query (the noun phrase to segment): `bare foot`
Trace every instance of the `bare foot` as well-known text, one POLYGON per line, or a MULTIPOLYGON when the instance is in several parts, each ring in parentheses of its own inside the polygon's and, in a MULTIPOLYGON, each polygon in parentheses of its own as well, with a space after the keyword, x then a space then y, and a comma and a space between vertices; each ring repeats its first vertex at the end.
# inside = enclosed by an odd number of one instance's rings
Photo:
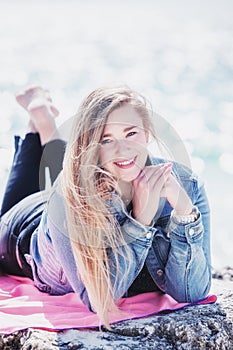
POLYGON ((49 141, 59 138, 59 134, 56 126, 55 119, 58 116, 59 112, 53 104, 48 90, 46 90, 39 86, 34 86, 28 88, 20 93, 16 94, 16 99, 19 104, 26 110, 27 110, 30 116, 30 120, 28 126, 28 132, 37 132, 40 134, 41 144, 43 145, 49 141))
POLYGON ((42 100, 46 99, 47 101, 51 103, 51 110, 54 115, 54 117, 58 117, 59 113, 58 109, 52 104, 52 98, 51 98, 49 90, 45 89, 40 86, 36 86, 31 86, 15 95, 17 101, 22 107, 28 111, 31 108, 30 105, 36 99, 40 100, 38 99, 42 98, 42 100))

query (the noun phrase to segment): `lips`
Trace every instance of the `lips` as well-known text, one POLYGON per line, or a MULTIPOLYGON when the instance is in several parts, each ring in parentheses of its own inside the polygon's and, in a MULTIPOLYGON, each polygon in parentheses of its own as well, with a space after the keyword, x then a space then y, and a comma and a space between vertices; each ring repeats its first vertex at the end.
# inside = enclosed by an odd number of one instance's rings
POLYGON ((124 160, 116 162, 113 163, 118 167, 122 169, 126 169, 130 168, 135 165, 135 163, 136 157, 126 160, 124 160))

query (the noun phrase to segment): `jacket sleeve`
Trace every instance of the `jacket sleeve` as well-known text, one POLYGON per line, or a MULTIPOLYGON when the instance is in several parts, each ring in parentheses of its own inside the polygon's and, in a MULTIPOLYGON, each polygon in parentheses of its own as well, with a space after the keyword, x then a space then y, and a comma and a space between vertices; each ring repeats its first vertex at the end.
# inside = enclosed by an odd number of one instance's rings
POLYGON ((175 219, 171 218, 168 229, 168 234, 170 237, 171 246, 165 270, 165 292, 172 296, 175 299, 180 302, 193 302, 206 297, 209 291, 211 283, 211 268, 210 245, 210 211, 208 201, 203 183, 196 181, 194 183, 192 203, 197 206, 200 212, 200 216, 195 222, 188 224, 181 224, 176 222, 175 219))
MULTIPOLYGON (((142 268, 153 240, 156 229, 151 226, 144 226, 135 220, 121 207, 119 210, 121 214, 120 227, 126 243, 130 251, 131 255, 130 261, 125 258, 126 246, 121 247, 118 256, 119 263, 117 265, 111 247, 107 248, 110 266, 111 279, 113 288, 114 299, 116 300, 124 296, 130 286, 142 268)), ((82 301, 89 309, 93 311, 91 307, 86 289, 79 275, 72 249, 66 221, 64 199, 60 191, 59 186, 57 186, 49 199, 47 207, 47 229, 51 238, 54 251, 68 281, 74 292, 78 294, 82 301)), ((120 203, 120 207, 123 202, 114 200, 114 203, 120 203)))
POLYGON ((126 215, 124 221, 120 226, 123 237, 124 235, 125 244, 119 251, 117 256, 119 261, 118 265, 116 265, 114 256, 113 255, 112 249, 109 249, 109 255, 111 270, 112 281, 114 296, 116 300, 125 295, 133 282, 136 278, 143 267, 153 240, 154 236, 156 233, 157 229, 152 226, 145 226, 141 224, 129 215, 126 215), (125 249, 126 245, 130 254, 128 259, 126 259, 126 253, 125 249))

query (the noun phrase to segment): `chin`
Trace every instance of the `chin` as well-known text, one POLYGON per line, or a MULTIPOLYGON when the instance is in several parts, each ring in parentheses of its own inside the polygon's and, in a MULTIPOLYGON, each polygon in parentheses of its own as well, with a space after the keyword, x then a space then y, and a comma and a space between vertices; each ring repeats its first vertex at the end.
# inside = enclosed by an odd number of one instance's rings
POLYGON ((133 174, 126 174, 120 177, 121 180, 127 182, 131 182, 135 180, 138 176, 140 172, 141 171, 138 171, 133 174))

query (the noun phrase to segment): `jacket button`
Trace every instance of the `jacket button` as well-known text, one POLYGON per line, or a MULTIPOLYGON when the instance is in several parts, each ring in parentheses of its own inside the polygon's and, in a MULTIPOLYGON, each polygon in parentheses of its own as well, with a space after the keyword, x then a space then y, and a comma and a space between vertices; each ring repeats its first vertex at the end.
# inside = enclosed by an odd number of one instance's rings
POLYGON ((149 231, 146 235, 146 238, 149 239, 152 237, 152 233, 150 232, 149 231))
POLYGON ((157 275, 160 276, 164 275, 163 274, 163 270, 162 269, 158 269, 157 271, 157 275))
POLYGON ((196 231, 192 228, 190 228, 189 231, 190 236, 192 236, 195 232, 196 231))

